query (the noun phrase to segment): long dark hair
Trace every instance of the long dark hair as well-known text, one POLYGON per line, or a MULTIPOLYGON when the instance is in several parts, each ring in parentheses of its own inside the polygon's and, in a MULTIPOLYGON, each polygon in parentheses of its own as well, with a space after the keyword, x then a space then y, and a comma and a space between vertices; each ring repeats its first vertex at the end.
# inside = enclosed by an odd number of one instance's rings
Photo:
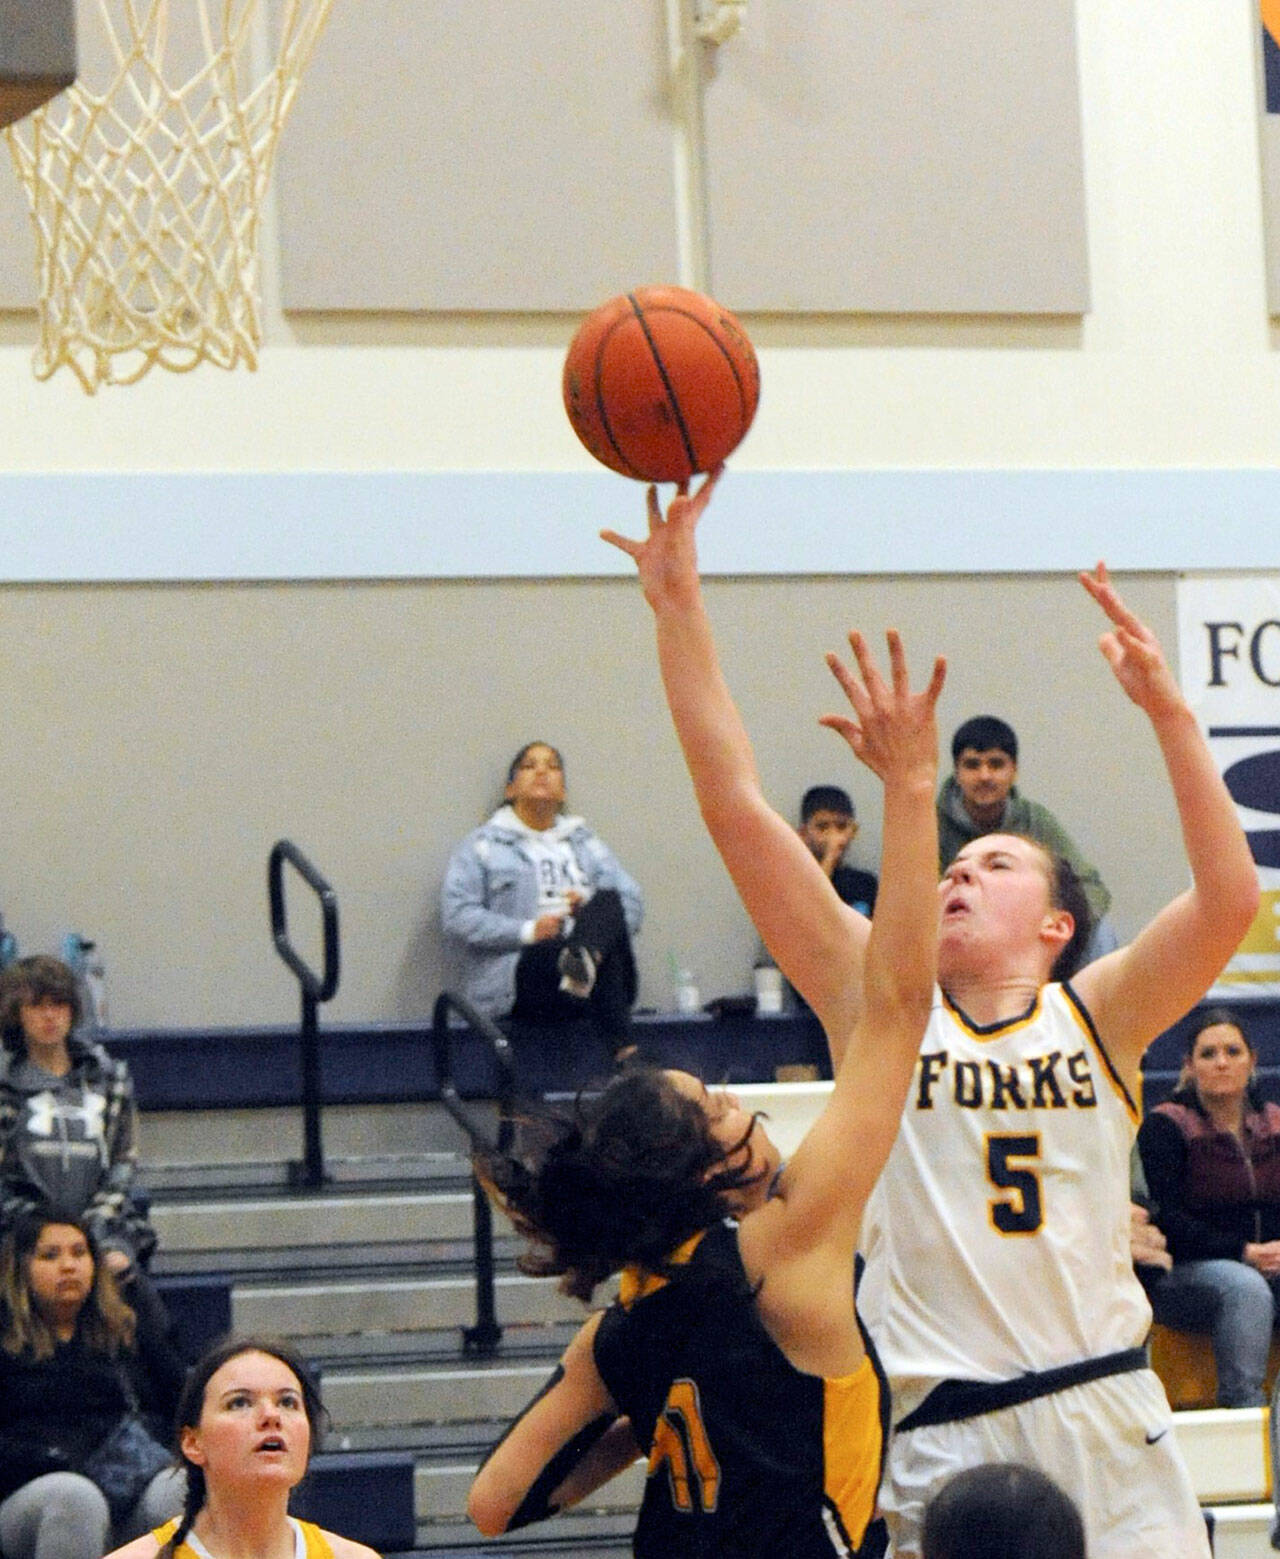
POLYGON ((287 1367, 298 1381, 310 1430, 310 1453, 317 1449, 329 1422, 317 1385, 304 1358, 286 1341, 275 1336, 231 1335, 211 1346, 190 1369, 178 1401, 175 1417, 175 1442, 187 1483, 182 1514, 174 1534, 159 1551, 156 1559, 173 1559, 205 1503, 207 1492, 204 1470, 187 1459, 181 1450, 183 1429, 198 1427, 203 1412, 206 1389, 211 1378, 224 1364, 246 1353, 261 1353, 276 1359, 287 1367))
POLYGON ((567 1112, 544 1107, 521 1121, 517 1150, 511 1153, 478 1151, 475 1159, 478 1176, 532 1246, 520 1257, 520 1269, 531 1275, 560 1275, 562 1290, 587 1302, 598 1284, 628 1264, 656 1273, 670 1274, 670 1254, 691 1236, 717 1223, 732 1210, 732 1193, 758 1181, 759 1174, 740 1153, 748 1138, 726 1148, 715 1140, 700 1101, 679 1091, 660 1070, 640 1067, 614 1078, 598 1096, 581 1096, 567 1112))
POLYGON ((46 1228, 63 1226, 75 1229, 85 1239, 94 1267, 94 1280, 76 1321, 80 1339, 89 1350, 114 1356, 133 1349, 136 1315, 119 1294, 115 1281, 104 1264, 95 1239, 84 1220, 75 1215, 48 1209, 20 1215, 0 1245, 0 1349, 14 1357, 22 1356, 38 1362, 52 1358, 58 1343, 54 1333, 34 1302, 29 1281, 29 1263, 46 1228))

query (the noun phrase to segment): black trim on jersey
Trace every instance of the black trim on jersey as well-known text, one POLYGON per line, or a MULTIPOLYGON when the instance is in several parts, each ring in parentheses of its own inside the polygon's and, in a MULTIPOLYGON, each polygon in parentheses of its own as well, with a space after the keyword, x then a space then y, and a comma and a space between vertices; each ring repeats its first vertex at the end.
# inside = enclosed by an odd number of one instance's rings
POLYGON ((1036 993, 1028 1007, 1022 1012, 1014 1016, 1000 1020, 985 1026, 976 1024, 950 996, 946 991, 942 989, 942 994, 945 1004, 973 1034, 985 1037, 996 1034, 1009 1027, 1027 1022, 1033 1016, 1040 1001, 1043 986, 1036 993))
POLYGON ((895 1432, 899 1433, 927 1426, 963 1421, 1110 1376, 1147 1368, 1146 1350, 1139 1347, 1124 1350, 1041 1371, 1031 1371, 1011 1380, 992 1382, 951 1379, 943 1381, 930 1392, 917 1408, 897 1424, 895 1432))
MULTIPOLYGON (((879 1412, 881 1436, 877 1488, 883 1483, 891 1433, 891 1393, 887 1375, 883 1368, 873 1341, 857 1309, 857 1293, 864 1274, 866 1263, 862 1253, 856 1251, 854 1261, 854 1279, 855 1321, 864 1346, 865 1353, 871 1363, 879 1388, 879 1412)), ((875 1525, 875 1514, 874 1509, 869 1527, 875 1525)))
POLYGON ((600 1415, 580 1430, 553 1455, 527 1492, 524 1499, 507 1524, 505 1531, 511 1532, 558 1513, 560 1507, 551 1503, 551 1497, 586 1454, 616 1421, 616 1415, 606 1413, 600 1415))
MULTIPOLYGON (((550 1497, 582 1458, 616 1420, 617 1415, 605 1413, 589 1423, 553 1454, 532 1484, 504 1530, 509 1532, 556 1514, 559 1508, 550 1504, 550 1497)), ((550 1376, 486 1452, 479 1465, 483 1468, 522 1420, 565 1376, 563 1363, 557 1363, 550 1376)))
POLYGON ((1061 986, 1065 994, 1086 1026, 1114 1084, 1120 1092, 1132 1114, 1136 1117, 1140 1114, 1124 1081, 1109 1055, 1099 1035, 1090 1013, 1084 1005, 1082 1000, 1069 981, 1063 981, 1061 986))

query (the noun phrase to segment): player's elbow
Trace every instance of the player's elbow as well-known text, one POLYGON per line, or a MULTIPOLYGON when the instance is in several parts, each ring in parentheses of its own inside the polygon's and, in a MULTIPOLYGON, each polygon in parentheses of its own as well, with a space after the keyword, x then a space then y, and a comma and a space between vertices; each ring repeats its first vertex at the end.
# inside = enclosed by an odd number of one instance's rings
POLYGON ((1230 928, 1228 933, 1233 949, 1243 940, 1254 922, 1261 902, 1261 891, 1256 871, 1250 859, 1248 871, 1239 873, 1227 905, 1223 907, 1222 918, 1230 928))
POLYGON ((508 1502, 500 1497, 498 1492, 482 1470, 473 1483, 469 1492, 467 1502, 467 1517, 484 1537, 494 1537, 506 1531, 513 1511, 508 1502))

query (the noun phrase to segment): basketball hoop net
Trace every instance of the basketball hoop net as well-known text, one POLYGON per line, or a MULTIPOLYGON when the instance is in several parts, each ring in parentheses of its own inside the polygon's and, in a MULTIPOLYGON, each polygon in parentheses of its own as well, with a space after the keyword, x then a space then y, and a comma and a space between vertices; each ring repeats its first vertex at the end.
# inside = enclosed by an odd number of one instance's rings
POLYGON ((169 41, 170 0, 81 0, 81 60, 100 47, 109 61, 106 84, 99 89, 87 72, 61 98, 5 131, 17 172, 28 197, 36 238, 39 281, 39 341, 34 356, 35 377, 47 380, 62 364, 71 368, 89 394, 105 383, 133 384, 155 365, 184 373, 206 360, 224 368, 255 367, 262 337, 259 290, 259 244, 262 210, 279 135, 333 0, 277 0, 279 35, 275 63, 256 61, 254 20, 261 0, 180 0, 199 34, 169 41), (164 79, 184 50, 193 63, 176 84, 164 79), (100 24, 103 37, 91 44, 86 31, 100 24))

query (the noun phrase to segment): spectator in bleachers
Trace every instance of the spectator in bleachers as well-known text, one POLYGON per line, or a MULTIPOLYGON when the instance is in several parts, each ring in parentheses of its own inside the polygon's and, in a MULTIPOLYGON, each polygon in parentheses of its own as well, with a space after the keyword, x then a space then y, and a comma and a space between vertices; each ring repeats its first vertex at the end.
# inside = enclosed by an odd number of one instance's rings
POLYGON ((227 1339, 208 1350, 190 1371, 176 1411, 178 1447, 185 1474, 186 1494, 181 1516, 115 1551, 108 1559, 195 1559, 211 1555, 305 1555, 307 1559, 379 1559, 372 1548, 289 1516, 289 1495, 306 1473, 312 1450, 317 1449, 327 1417, 317 1388, 300 1356, 282 1340, 245 1337, 227 1339))
POLYGON ((462 995, 483 1015, 538 1024, 561 1022, 589 1015, 615 1056, 629 1048, 630 1011, 636 997, 637 975, 630 939, 640 928, 643 911, 640 889, 580 817, 564 815, 565 777, 561 754, 545 742, 530 742, 517 753, 508 770, 504 805, 459 844, 450 859, 442 888, 443 931, 462 952, 462 995))
POLYGON ((1173 1258, 1172 1270, 1149 1286, 1155 1319, 1171 1326, 1200 1331, 1208 1318, 1216 1363, 1219 1406, 1252 1406, 1264 1403, 1264 1379, 1280 1290, 1280 1106, 1262 1100, 1255 1082, 1256 1055, 1234 1013, 1217 1007, 1203 1013, 1188 1042, 1178 1089, 1144 1119, 1138 1134, 1138 1147, 1147 1189, 1173 1258))
POLYGON ((816 785, 808 789, 802 798, 799 834, 821 866, 841 900, 868 916, 873 913, 878 884, 876 876, 868 871, 847 865, 844 858, 849 846, 859 831, 854 805, 847 791, 836 785, 816 785))
POLYGON ((123 1302, 84 1222, 56 1215, 21 1217, 0 1246, 0 1549, 7 1559, 98 1559, 110 1541, 134 1535, 171 1516, 182 1505, 181 1483, 158 1436, 168 1433, 184 1370, 162 1336, 150 1328, 145 1310, 136 1314, 123 1302), (146 1432, 131 1449, 129 1477, 113 1480, 105 1470, 122 1433, 137 1434, 139 1424, 146 1432))
MULTIPOLYGON (((820 865, 841 901, 869 918, 873 913, 879 880, 872 872, 846 865, 844 857, 859 830, 853 801, 844 787, 821 783, 806 790, 801 801, 798 834, 820 865)), ((801 994, 788 982, 786 987, 791 1001, 798 1009, 808 1010, 808 1005, 801 994)), ((762 943, 757 965, 773 965, 772 957, 762 943)))
POLYGON ((1015 1463, 985 1463, 956 1473, 926 1507, 923 1529, 923 1559, 1086 1559, 1085 1537, 1081 1516, 1073 1501, 1052 1479, 1033 1467, 1015 1463))
POLYGON ((101 1249, 106 1266, 123 1282, 145 1263, 155 1245, 155 1235, 134 1196, 137 1155, 137 1119, 132 1082, 126 1065, 75 1032, 82 1014, 76 977, 64 962, 45 954, 20 958, 0 976, 0 1233, 20 1214, 51 1207, 83 1217, 101 1249))
POLYGON ((1108 916, 1112 898, 1096 867, 1088 862, 1050 809, 1022 795, 1017 788, 1018 742, 1014 728, 998 717, 983 714, 965 721, 952 736, 953 773, 944 781, 938 796, 940 867, 944 872, 965 845, 989 833, 1011 833, 1026 836, 1069 862, 1082 884, 1095 928, 1085 962, 1117 947, 1117 937, 1108 916))

